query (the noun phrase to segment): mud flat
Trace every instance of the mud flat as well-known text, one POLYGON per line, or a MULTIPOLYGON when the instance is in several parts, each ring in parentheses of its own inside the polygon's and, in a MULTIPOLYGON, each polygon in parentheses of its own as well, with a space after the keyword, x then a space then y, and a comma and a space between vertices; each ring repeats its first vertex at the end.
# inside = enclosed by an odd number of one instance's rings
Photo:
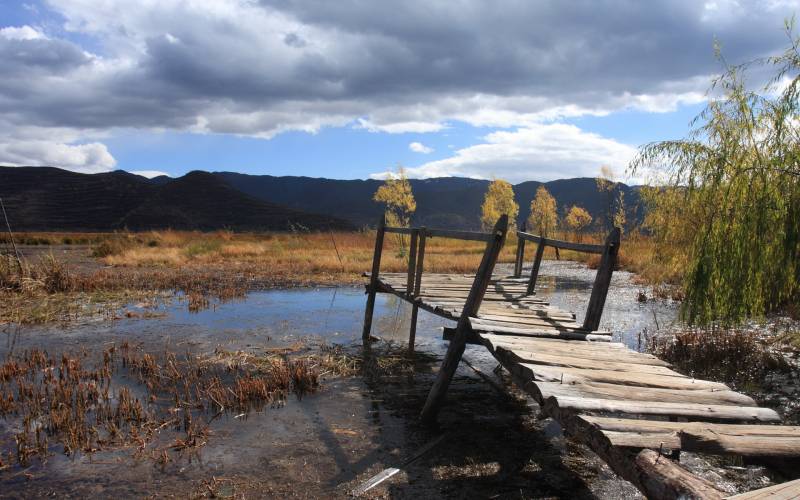
MULTIPOLYGON (((144 445, 120 440, 114 445, 65 453, 64 444, 54 435, 48 437, 47 452, 32 456, 23 465, 15 457, 19 450, 15 437, 25 428, 24 415, 9 414, 0 419, 1 481, 3 496, 156 496, 197 497, 224 496, 346 497, 371 476, 398 464, 444 433, 444 438, 429 452, 369 492, 368 496, 481 497, 554 496, 576 498, 636 498, 639 494, 630 484, 617 478, 591 451, 564 438, 555 422, 539 418, 537 406, 512 387, 485 350, 469 348, 464 357, 482 376, 465 364, 461 364, 436 430, 419 425, 417 417, 446 346, 439 330, 444 320, 421 313, 417 333, 417 355, 412 362, 402 355, 410 311, 407 305, 387 296, 378 296, 374 332, 383 339, 365 353, 359 343, 364 300, 360 286, 250 292, 244 299, 211 304, 205 309, 190 313, 181 298, 156 304, 129 304, 116 320, 87 320, 65 325, 5 326, 0 351, 3 361, 37 350, 54 359, 79 358, 84 368, 103 367, 105 351, 125 345, 139 360, 148 354, 166 375, 173 355, 179 370, 183 359, 200 364, 234 391, 237 377, 266 377, 265 360, 307 360, 318 376, 318 386, 308 392, 284 391, 246 407, 221 409, 212 400, 158 393, 119 357, 114 359, 109 405, 116 409, 123 388, 160 422, 144 445), (187 412, 197 430, 190 436, 184 424, 187 412)), ((629 273, 615 273, 602 327, 616 332, 621 341, 636 347, 641 330, 652 332, 672 324, 677 310, 673 303, 635 301, 638 290, 629 273)), ((581 265, 567 262, 544 262, 541 294, 557 306, 579 312, 587 299, 593 273, 581 265)), ((686 454, 682 461, 730 493, 770 484, 767 470, 686 454)))

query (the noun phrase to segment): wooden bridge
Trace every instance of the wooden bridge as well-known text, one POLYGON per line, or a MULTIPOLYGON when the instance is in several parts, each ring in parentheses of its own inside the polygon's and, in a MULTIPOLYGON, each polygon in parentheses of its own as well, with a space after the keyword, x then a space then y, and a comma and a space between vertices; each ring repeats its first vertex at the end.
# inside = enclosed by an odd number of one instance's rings
MULTIPOLYGON (((545 238, 520 231, 513 276, 498 276, 493 273, 508 230, 508 218, 503 215, 490 233, 417 228, 387 227, 383 219, 378 226, 373 262, 369 280, 363 335, 365 341, 369 341, 376 292, 393 294, 413 304, 408 348, 413 351, 417 316, 420 308, 457 323, 443 332, 450 345, 421 414, 423 421, 434 422, 467 344, 483 345, 511 375, 516 385, 536 399, 545 414, 559 422, 565 433, 589 446, 619 474, 651 498, 725 498, 724 494, 711 483, 691 473, 679 463, 680 451, 742 456, 746 461, 766 463, 797 474, 800 470, 800 427, 765 425, 780 421, 779 415, 771 409, 761 408, 748 396, 731 390, 725 384, 691 378, 671 370, 670 364, 611 340, 611 333, 598 330, 620 244, 620 231, 614 228, 603 245, 582 244, 545 238), (535 288, 543 253, 546 246, 602 255, 583 323, 575 323, 575 314, 559 309, 536 297, 535 288), (425 245, 429 238, 449 238, 486 242, 486 248, 476 275, 424 273, 425 245), (410 237, 408 273, 379 273, 385 233, 405 234, 410 237), (522 277, 525 242, 538 244, 530 276, 522 277)), ((734 497, 739 498, 800 498, 800 480, 734 497)))

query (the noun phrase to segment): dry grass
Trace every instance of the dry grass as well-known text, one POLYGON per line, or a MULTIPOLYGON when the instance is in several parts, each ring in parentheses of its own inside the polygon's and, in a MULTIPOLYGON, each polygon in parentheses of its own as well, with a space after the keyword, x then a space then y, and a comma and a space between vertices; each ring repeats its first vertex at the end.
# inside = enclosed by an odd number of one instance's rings
POLYGON ((751 392, 758 390, 766 374, 777 371, 786 371, 790 368, 783 356, 778 352, 773 352, 756 330, 748 330, 710 327, 699 329, 692 329, 678 332, 673 335, 657 335, 647 340, 647 350, 659 358, 674 364, 679 371, 694 377, 721 381, 732 385, 736 388, 751 392))
POLYGON ((7 359, 0 366, 0 417, 13 424, 15 449, 8 451, 0 468, 10 467, 15 463, 25 467, 35 458, 44 459, 51 453, 60 452, 67 455, 90 454, 106 450, 131 449, 136 457, 148 457, 163 465, 173 460, 173 454, 203 446, 210 436, 209 423, 220 413, 241 414, 270 405, 280 405, 291 393, 299 397, 319 389, 321 366, 315 360, 301 356, 273 355, 259 358, 257 363, 223 363, 220 357, 179 356, 170 351, 158 356, 135 349, 125 343, 105 349, 93 365, 88 354, 53 356, 35 349, 7 359))
MULTIPOLYGON (((90 248, 76 247, 71 252, 83 259, 78 263, 60 261, 49 254, 23 261, 22 270, 8 255, 0 260, 0 322, 39 322, 69 319, 88 312, 96 314, 104 300, 113 306, 135 294, 180 291, 186 295, 190 310, 195 311, 208 307, 211 299, 225 300, 242 296, 251 289, 294 286, 362 283, 361 274, 371 268, 374 246, 375 232, 299 233, 233 233, 225 230, 209 233, 166 230, 137 233, 88 234, 28 233, 17 236, 23 241, 36 241, 38 245, 64 245, 65 241, 82 244, 91 243, 90 248)), ((470 273, 476 271, 485 247, 483 243, 437 238, 432 238, 426 243, 425 272, 450 273, 470 273)), ((623 241, 620 259, 620 268, 641 272, 651 282, 672 278, 655 264, 653 245, 648 239, 637 236, 623 241)), ((402 272, 407 270, 407 243, 394 236, 386 237, 381 268, 383 272, 402 272)), ((596 266, 597 256, 566 251, 560 254, 560 258, 582 261, 596 266)), ((500 263, 514 262, 516 242, 512 235, 501 253, 500 263)), ((533 259, 536 245, 528 244, 526 248, 526 263, 533 259)), ((600 242, 603 236, 584 236, 583 241, 600 242)), ((544 258, 555 258, 555 251, 549 247, 544 258)))

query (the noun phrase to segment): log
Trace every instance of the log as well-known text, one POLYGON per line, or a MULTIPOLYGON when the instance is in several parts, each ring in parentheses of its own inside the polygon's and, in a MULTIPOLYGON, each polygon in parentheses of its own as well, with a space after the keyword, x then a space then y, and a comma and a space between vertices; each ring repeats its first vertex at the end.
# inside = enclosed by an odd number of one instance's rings
POLYGON ((723 493, 710 482, 696 476, 669 459, 652 450, 643 450, 636 455, 634 462, 634 467, 629 476, 636 478, 632 481, 647 496, 651 498, 668 499, 700 498, 710 500, 723 498, 723 493))

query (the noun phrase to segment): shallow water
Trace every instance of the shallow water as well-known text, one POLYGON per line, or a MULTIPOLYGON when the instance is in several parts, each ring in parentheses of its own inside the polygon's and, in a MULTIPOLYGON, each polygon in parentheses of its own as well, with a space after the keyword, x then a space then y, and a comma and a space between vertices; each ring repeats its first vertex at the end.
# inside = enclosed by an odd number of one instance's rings
MULTIPOLYGON (((430 438, 429 431, 419 428, 414 419, 432 379, 429 366, 422 366, 411 379, 392 382, 391 390, 357 378, 324 381, 322 392, 297 400, 291 397, 284 406, 242 415, 221 415, 211 424, 212 433, 206 445, 162 467, 149 460, 134 460, 129 450, 102 452, 70 459, 56 452, 44 464, 36 463, 26 470, 15 467, 0 472, 3 496, 69 495, 186 495, 188 491, 204 493, 211 478, 225 478, 217 485, 222 493, 243 492, 256 496, 281 495, 317 496, 325 494, 344 495, 357 482, 397 461, 430 438)), ((362 286, 262 291, 191 314, 180 297, 152 308, 133 303, 125 309, 136 315, 146 310, 159 316, 151 319, 128 318, 36 327, 6 327, 0 356, 36 347, 52 352, 100 351, 105 346, 126 341, 152 352, 168 351, 210 353, 218 349, 258 354, 267 349, 301 342, 349 345, 360 343, 365 300, 362 286)), ((521 406, 508 413, 496 413, 505 399, 462 365, 451 390, 451 402, 442 419, 459 427, 470 425, 496 427, 497 436, 487 433, 488 442, 476 442, 488 470, 496 464, 514 471, 510 491, 524 490, 531 495, 589 494, 636 495, 629 485, 611 476, 603 464, 581 459, 579 469, 590 470, 588 479, 560 461, 565 444, 549 450, 550 443, 538 443, 531 452, 530 417, 521 406), (549 477, 561 480, 518 486, 528 478, 526 464, 540 460, 549 477), (514 428, 522 438, 506 443, 514 428)), ((637 303, 637 289, 629 273, 619 272, 615 273, 600 328, 614 332, 614 337, 636 349, 639 332, 669 325, 676 317, 676 307, 662 302, 637 303)), ((396 480, 422 495, 463 495, 483 486, 494 492, 508 482, 508 471, 490 476, 477 486, 459 476, 459 470, 470 470, 476 464, 458 462, 471 454, 456 443, 444 445, 438 455, 403 472, 396 480)), ((595 272, 577 263, 544 261, 537 293, 558 307, 576 312, 578 321, 582 320, 595 272)), ((377 295, 373 334, 388 342, 406 343, 411 306, 392 296, 377 295)), ((420 310, 417 333, 417 350, 440 356, 446 349, 440 329, 447 321, 420 310)), ((485 349, 469 346, 464 357, 487 374, 496 364, 485 349)), ((7 423, 0 422, 0 446, 10 447, 7 423)), ((397 492, 390 483, 382 487, 384 493, 397 492)))

